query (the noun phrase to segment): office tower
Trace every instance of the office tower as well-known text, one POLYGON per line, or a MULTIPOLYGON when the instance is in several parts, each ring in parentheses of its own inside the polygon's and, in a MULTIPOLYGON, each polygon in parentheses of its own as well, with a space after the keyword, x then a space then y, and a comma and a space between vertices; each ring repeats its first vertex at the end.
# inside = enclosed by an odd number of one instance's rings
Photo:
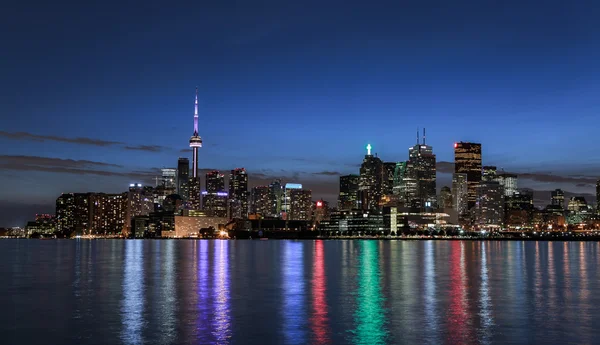
POLYGON ((201 210, 201 182, 199 177, 191 177, 188 181, 188 194, 189 192, 188 201, 188 208, 191 210, 201 210))
POLYGON ((315 224, 319 224, 320 222, 324 220, 328 220, 330 217, 329 209, 329 205, 327 201, 320 199, 314 203, 314 207, 313 218, 315 224))
POLYGON ((475 223, 481 226, 488 226, 492 225, 501 227, 504 220, 504 194, 502 186, 496 181, 481 181, 477 187, 477 195, 475 209, 475 223))
POLYGON ((228 194, 225 190, 224 183, 224 175, 217 170, 206 173, 206 191, 202 193, 203 195, 203 209, 209 216, 220 217, 227 217, 227 200, 228 194))
POLYGON ((189 184, 189 158, 178 158, 177 175, 177 194, 179 194, 183 200, 187 200, 189 196, 188 184, 189 184))
POLYGON ((251 212, 255 214, 259 214, 264 217, 271 216, 273 211, 272 194, 271 188, 268 186, 257 186, 252 188, 251 195, 251 212))
POLYGON ((588 210, 588 205, 586 200, 585 197, 571 197, 568 203, 568 210, 575 213, 588 210))
POLYGON ((491 181, 497 181, 498 178, 496 166, 483 166, 482 171, 482 181, 488 182, 491 181))
POLYGON ((351 175, 340 176, 339 184, 339 190, 338 207, 340 210, 349 209, 354 209, 359 208, 358 202, 359 190, 359 176, 351 174, 351 175))
POLYGON ((452 197, 453 199, 452 203, 452 207, 460 217, 466 214, 468 210, 468 191, 467 174, 461 173, 454 173, 452 179, 452 197))
POLYGON ((481 144, 477 143, 460 142, 454 144, 455 162, 455 173, 463 173, 467 175, 468 193, 468 209, 472 208, 475 204, 477 197, 477 185, 481 182, 482 170, 481 144))
POLYGON ((394 195, 398 195, 401 196, 403 192, 404 188, 403 189, 405 175, 406 173, 406 169, 407 163, 405 162, 397 162, 394 171, 394 178, 392 190, 394 195))
POLYGON ((451 188, 446 186, 445 186, 441 188, 441 189, 439 197, 438 206, 443 209, 452 209, 453 201, 451 188))
POLYGON ((177 187, 176 178, 177 180, 177 170, 172 168, 161 168, 161 174, 160 183, 156 186, 155 190, 157 194, 158 203, 162 203, 167 196, 176 193, 177 187))
MULTIPOLYGON (((560 209, 564 209, 564 197, 565 199, 564 193, 561 189, 557 189, 551 192, 551 205, 560 207, 560 209)), ((598 192, 598 186, 597 188, 597 194, 598 192)))
POLYGON ((533 192, 528 190, 520 190, 509 196, 505 196, 505 225, 508 227, 522 227, 531 225, 534 210, 533 197, 533 192))
POLYGON ((271 204, 271 208, 269 212, 269 215, 277 217, 281 215, 284 199, 284 191, 282 183, 280 179, 275 179, 269 186, 271 194, 270 195, 271 204))
POLYGON ((286 183, 285 185, 284 192, 282 208, 282 212, 287 215, 289 220, 289 214, 291 210, 291 192, 294 190, 302 190, 302 184, 294 183, 286 183))
POLYGON ((517 192, 518 185, 517 183, 518 179, 516 174, 504 173, 502 173, 498 175, 498 179, 499 183, 503 186, 505 195, 507 197, 511 196, 517 192))
POLYGON ((292 220, 311 220, 312 202, 312 192, 309 190, 294 188, 288 189, 286 183, 286 197, 289 196, 289 214, 287 219, 292 220))
POLYGON ((90 226, 90 199, 91 193, 64 193, 56 199, 56 227, 58 231, 64 234, 69 234, 82 235, 89 234, 90 226))
POLYGON ((393 194, 394 179, 394 175, 396 168, 397 163, 393 162, 384 162, 382 166, 382 194, 385 195, 389 195, 393 194))
POLYGON ((409 148, 409 163, 407 166, 407 173, 412 180, 413 184, 407 184, 407 201, 416 206, 421 207, 434 207, 437 202, 436 195, 436 156, 433 154, 432 147, 426 144, 425 139, 425 129, 423 132, 423 143, 419 144, 418 133, 417 131, 417 144, 409 148))
POLYGON ((230 171, 229 182, 229 194, 230 218, 247 218, 248 212, 248 176, 244 168, 237 168, 230 171))
POLYGON ((364 158, 360 170, 359 187, 361 209, 378 209, 380 200, 382 195, 382 161, 378 157, 371 154, 372 145, 368 144, 367 147, 367 153, 364 158))

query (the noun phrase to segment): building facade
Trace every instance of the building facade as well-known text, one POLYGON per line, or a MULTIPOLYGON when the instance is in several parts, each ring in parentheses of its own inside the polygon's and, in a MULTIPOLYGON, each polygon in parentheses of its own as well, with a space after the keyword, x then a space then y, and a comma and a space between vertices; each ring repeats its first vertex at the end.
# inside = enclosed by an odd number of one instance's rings
POLYGON ((217 170, 206 173, 206 191, 202 193, 203 209, 209 217, 227 217, 227 206, 228 194, 225 189, 224 175, 218 171, 217 170))
POLYGON ((188 200, 189 196, 189 190, 188 186, 189 182, 189 158, 179 158, 177 168, 177 193, 181 196, 183 200, 188 200))
POLYGON ((340 176, 339 181, 339 187, 338 208, 341 210, 351 209, 355 209, 359 208, 359 176, 351 174, 351 175, 340 176))
POLYGON ((455 173, 461 173, 466 174, 467 178, 468 194, 468 208, 470 209, 474 206, 477 199, 477 187, 481 181, 482 173, 482 157, 481 144, 477 143, 459 142, 454 144, 455 166, 455 173))
POLYGON ((292 220, 311 220, 312 202, 312 193, 310 190, 298 189, 294 188, 292 189, 288 189, 286 184, 286 197, 289 196, 289 210, 287 219, 292 220))
POLYGON ((379 208, 379 204, 382 194, 383 163, 378 157, 371 154, 371 146, 367 145, 367 153, 364 158, 360 168, 359 186, 360 202, 361 208, 365 210, 377 209, 379 208))
POLYGON ((230 218, 247 218, 249 197, 248 192, 248 175, 244 168, 236 168, 238 169, 231 170, 229 178, 229 214, 230 218))

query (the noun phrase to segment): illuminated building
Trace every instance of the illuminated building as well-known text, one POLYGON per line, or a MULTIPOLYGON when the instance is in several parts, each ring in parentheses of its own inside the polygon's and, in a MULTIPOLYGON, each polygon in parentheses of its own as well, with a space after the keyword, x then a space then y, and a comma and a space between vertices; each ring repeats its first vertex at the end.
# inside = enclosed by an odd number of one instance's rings
POLYGON ((203 209, 209 216, 218 217, 227 217, 227 203, 228 195, 225 190, 224 175, 217 170, 206 173, 206 191, 202 193, 203 198, 203 209))
POLYGON ((319 228, 322 231, 326 231, 338 235, 344 235, 373 234, 379 233, 385 231, 382 211, 377 210, 342 210, 332 213, 329 220, 325 220, 320 223, 319 228))
POLYGON ((482 171, 482 181, 488 182, 491 181, 497 181, 498 178, 496 166, 483 166, 482 171))
POLYGON ((285 186, 283 200, 282 211, 284 214, 288 214, 291 210, 291 191, 294 190, 300 190, 302 189, 302 185, 297 183, 286 183, 285 186))
POLYGON ((522 190, 514 192, 511 196, 505 197, 505 225, 510 228, 523 227, 530 227, 532 223, 533 219, 534 206, 533 201, 533 192, 526 190, 522 190))
POLYGON ((367 147, 367 153, 364 158, 360 170, 359 186, 360 202, 361 208, 367 210, 379 208, 379 204, 382 194, 382 171, 383 167, 381 159, 371 154, 372 145, 368 144, 367 147))
POLYGON ((396 162, 384 162, 382 166, 382 195, 389 195, 393 194, 394 181, 394 177, 397 164, 396 162))
POLYGON ((188 187, 189 181, 189 158, 178 158, 177 175, 177 193, 181 196, 183 200, 187 200, 189 196, 189 191, 188 187))
POLYGON ((511 196, 516 193, 518 189, 516 188, 518 187, 517 183, 518 179, 517 180, 517 175, 513 174, 506 173, 502 173, 498 175, 498 179, 499 183, 503 186, 505 195, 507 197, 511 196))
POLYGON ((175 237, 179 238, 192 237, 197 237, 201 234, 201 230, 205 230, 209 229, 214 230, 218 230, 220 226, 225 226, 228 222, 228 218, 222 217, 209 217, 177 216, 174 216, 174 231, 162 231, 161 233, 162 237, 175 237))
POLYGON ((402 197, 403 191, 404 180, 406 172, 407 162, 398 162, 395 167, 394 172, 392 191, 394 195, 402 196, 401 197, 401 199, 405 199, 402 197))
POLYGON ((91 233, 97 235, 107 235, 116 236, 128 231, 130 224, 130 219, 128 219, 128 193, 116 194, 94 193, 91 197, 92 202, 90 212, 92 219, 91 233))
POLYGON ((501 227, 504 221, 504 192, 502 187, 497 181, 481 181, 477 188, 477 198, 475 208, 475 223, 478 225, 483 227, 491 225, 501 227))
POLYGON ((54 215, 44 214, 36 214, 35 221, 28 221, 25 230, 28 235, 36 234, 43 234, 48 235, 53 234, 56 230, 56 219, 54 215))
POLYGON ((340 176, 339 181, 339 190, 338 207, 340 210, 345 209, 354 209, 359 208, 358 202, 359 200, 359 176, 351 174, 351 175, 340 176))
POLYGON ((468 195, 468 209, 472 208, 475 204, 477 197, 477 187, 481 180, 482 172, 481 144, 477 143, 460 142, 454 144, 455 162, 455 173, 463 173, 467 175, 468 195))
POLYGON ((56 205, 56 230, 65 234, 69 234, 82 235, 89 234, 90 230, 90 198, 93 193, 65 193, 57 198, 56 205))
POLYGON ((407 184, 406 201, 412 205, 419 207, 435 207, 437 202, 436 193, 436 157, 433 153, 432 146, 426 145, 425 138, 425 129, 423 135, 423 144, 419 143, 418 132, 417 133, 417 144, 409 148, 409 161, 407 165, 407 184))
POLYGON ((272 215, 273 205, 271 197, 271 188, 267 186, 257 186, 252 188, 251 195, 251 212, 255 214, 259 214, 264 217, 272 215))
MULTIPOLYGON (((565 199, 564 193, 561 189, 557 189, 551 192, 551 205, 554 206, 560 207, 561 210, 564 209, 564 197, 565 199)), ((597 190, 598 192, 598 188, 597 186, 597 190)))
POLYGON ((270 194, 271 203, 271 207, 269 213, 270 216, 274 216, 279 217, 282 211, 284 202, 284 189, 282 183, 280 179, 276 179, 269 185, 271 196, 270 194))
POLYGON ((452 192, 450 188, 450 187, 445 186, 441 188, 439 198, 438 204, 439 208, 446 209, 452 209, 453 200, 452 197, 452 192))
POLYGON ((580 212, 585 210, 587 211, 588 210, 588 206, 587 202, 584 197, 571 197, 568 203, 568 211, 573 212, 580 212))
POLYGON ((599 215, 600 213, 600 179, 598 179, 596 185, 596 210, 599 215))
POLYGON ((192 150, 192 175, 188 183, 189 202, 188 206, 192 209, 199 210, 201 205, 201 184, 200 177, 198 173, 198 151, 202 146, 202 140, 198 133, 198 89, 196 89, 194 112, 194 131, 192 136, 189 141, 189 145, 192 150))
POLYGON ((199 177, 190 177, 188 184, 188 191, 189 195, 188 200, 188 205, 189 209, 196 210, 201 210, 201 182, 199 177))
POLYGON ((585 222, 592 217, 591 207, 587 203, 584 197, 571 197, 568 204, 567 224, 579 224, 585 222))
POLYGON ((312 202, 312 192, 309 190, 300 189, 296 188, 288 188, 288 184, 286 184, 286 199, 289 195, 289 213, 287 219, 292 220, 311 220, 312 202))
POLYGON ((454 211, 458 214, 459 218, 467 214, 468 210, 468 190, 467 175, 463 173, 454 173, 452 179, 452 207, 454 211))
POLYGON ((322 198, 314 203, 313 221, 318 225, 321 221, 329 219, 329 206, 328 202, 323 200, 322 198))
POLYGON ((238 169, 231 170, 229 178, 229 212, 230 218, 246 218, 248 214, 248 176, 244 168, 236 168, 238 169))

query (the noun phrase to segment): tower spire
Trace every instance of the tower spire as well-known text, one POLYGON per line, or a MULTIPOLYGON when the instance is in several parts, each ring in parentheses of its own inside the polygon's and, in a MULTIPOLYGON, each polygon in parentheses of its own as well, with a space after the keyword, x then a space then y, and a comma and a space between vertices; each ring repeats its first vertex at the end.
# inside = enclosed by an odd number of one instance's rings
POLYGON ((196 87, 195 101, 194 116, 194 135, 198 135, 198 87, 196 87))
POLYGON ((417 126, 416 137, 416 144, 419 145, 419 129, 417 126))
POLYGON ((424 127, 423 130, 423 145, 426 145, 426 132, 424 127))

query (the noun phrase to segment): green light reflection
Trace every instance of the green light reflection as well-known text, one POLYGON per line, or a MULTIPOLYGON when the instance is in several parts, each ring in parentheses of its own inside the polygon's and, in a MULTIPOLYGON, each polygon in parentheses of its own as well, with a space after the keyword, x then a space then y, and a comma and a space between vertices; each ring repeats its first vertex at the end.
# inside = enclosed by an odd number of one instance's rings
POLYGON ((381 292, 380 279, 380 272, 378 264, 378 247, 375 241, 368 240, 366 241, 361 241, 360 250, 358 283, 357 302, 357 309, 355 316, 356 329, 354 331, 353 344, 384 344, 388 338, 388 332, 385 326, 385 317, 383 307, 384 299, 381 292))

